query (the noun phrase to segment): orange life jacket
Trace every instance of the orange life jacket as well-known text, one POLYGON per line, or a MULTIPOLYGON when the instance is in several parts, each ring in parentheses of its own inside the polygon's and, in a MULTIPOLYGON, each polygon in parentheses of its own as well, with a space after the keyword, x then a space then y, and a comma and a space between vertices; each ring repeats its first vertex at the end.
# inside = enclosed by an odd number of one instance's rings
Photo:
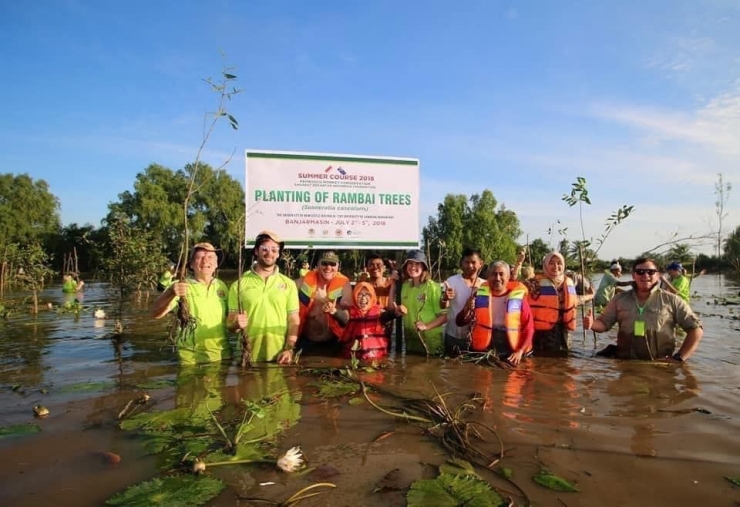
MULTIPOLYGON (((314 294, 318 286, 318 275, 317 270, 311 270, 303 279, 299 292, 299 316, 300 320, 299 335, 303 332, 304 325, 306 321, 306 318, 314 304, 314 294)), ((328 299, 338 303, 341 299, 344 285, 350 281, 347 277, 337 272, 333 279, 329 283, 326 289, 328 299)), ((344 331, 335 319, 327 318, 327 323, 330 330, 337 339, 342 336, 344 331)))
MULTIPOLYGON (((493 299, 488 282, 484 282, 478 289, 475 296, 475 322, 471 330, 471 341, 470 348, 474 351, 484 351, 489 348, 493 335, 493 320, 492 303, 493 299)), ((508 342, 512 351, 517 351, 520 343, 521 306, 523 301, 527 294, 526 286, 518 282, 510 282, 507 287, 505 319, 504 323, 508 342)))
POLYGON ((535 331, 542 330, 551 330, 558 322, 562 322, 565 327, 571 331, 576 329, 576 310, 577 298, 575 285, 569 277, 565 277, 565 285, 563 306, 561 309, 557 289, 548 278, 542 275, 536 275, 535 285, 539 285, 538 290, 529 290, 528 300, 533 316, 535 331))

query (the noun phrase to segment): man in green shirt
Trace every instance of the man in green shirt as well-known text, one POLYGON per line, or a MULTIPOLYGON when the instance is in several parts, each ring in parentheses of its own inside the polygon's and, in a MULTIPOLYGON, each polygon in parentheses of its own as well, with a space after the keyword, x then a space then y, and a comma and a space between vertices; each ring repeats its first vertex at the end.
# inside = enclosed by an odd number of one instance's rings
MULTIPOLYGON (((690 277, 685 275, 683 267, 678 261, 673 261, 666 268, 668 274, 667 278, 664 274, 661 278, 663 284, 663 288, 671 293, 676 294, 688 303, 690 298, 690 286, 691 282, 690 277)), ((693 276, 695 278, 706 273, 706 270, 702 270, 693 276)))
POLYGON ((618 261, 614 261, 611 265, 609 271, 605 273, 597 289, 594 299, 594 303, 596 306, 605 307, 615 294, 622 291, 617 287, 630 285, 633 282, 623 282, 618 279, 622 276, 622 267, 618 261))
POLYGON ((294 358, 294 351, 298 336, 299 320, 299 304, 297 288, 293 280, 279 272, 277 262, 284 248, 284 243, 275 232, 265 230, 257 235, 253 252, 254 262, 249 270, 238 280, 231 285, 228 297, 228 313, 227 326, 233 330, 245 330, 251 349, 251 360, 257 362, 276 361, 281 364, 290 364, 294 358))

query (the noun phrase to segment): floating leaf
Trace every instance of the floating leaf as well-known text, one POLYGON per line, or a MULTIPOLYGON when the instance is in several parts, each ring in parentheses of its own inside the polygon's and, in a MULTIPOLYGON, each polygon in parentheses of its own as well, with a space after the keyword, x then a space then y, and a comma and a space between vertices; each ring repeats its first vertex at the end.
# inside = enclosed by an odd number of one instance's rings
POLYGON ((363 397, 356 397, 352 398, 348 401, 349 405, 355 406, 358 405, 363 404, 365 400, 364 399, 363 397))
POLYGON ((436 507, 454 507, 458 506, 475 507, 496 507, 505 505, 504 499, 484 481, 468 475, 454 475, 442 472, 436 479, 415 481, 411 486, 407 494, 407 507, 426 507, 432 505, 436 507))
POLYGON ((195 507, 203 505, 216 496, 225 488, 224 484, 219 480, 208 477, 197 477, 188 475, 155 479, 132 486, 107 500, 105 504, 113 506, 140 507, 158 506, 177 507, 195 507))
POLYGON ((319 389, 315 396, 326 398, 331 398, 340 397, 348 394, 352 394, 358 392, 359 388, 358 384, 354 382, 346 382, 339 380, 324 380, 318 383, 312 383, 307 385, 320 388, 319 389))
POLYGON ((533 476, 533 480, 537 483, 551 490, 565 492, 579 492, 578 488, 570 482, 557 476, 546 470, 541 470, 533 476))
POLYGON ((513 476, 513 472, 511 468, 504 467, 500 467, 498 468, 497 473, 503 477, 508 479, 512 477, 513 476))
POLYGON ((80 383, 64 386, 59 389, 59 392, 63 394, 90 392, 97 392, 113 388, 115 384, 111 382, 82 382, 80 383))
POLYGON ((732 483, 734 485, 740 487, 740 477, 732 477, 726 476, 725 479, 732 483))
POLYGON ((20 424, 8 426, 0 426, 0 439, 1 439, 19 436, 23 436, 40 432, 41 428, 35 424, 23 423, 25 424, 20 424))
POLYGON ((445 473, 453 475, 468 475, 480 478, 475 471, 473 466, 467 461, 457 458, 453 458, 448 460, 439 467, 440 473, 445 473))
POLYGON ((146 382, 141 384, 137 384, 136 387, 137 389, 146 390, 154 390, 168 388, 176 385, 176 379, 151 379, 146 382))

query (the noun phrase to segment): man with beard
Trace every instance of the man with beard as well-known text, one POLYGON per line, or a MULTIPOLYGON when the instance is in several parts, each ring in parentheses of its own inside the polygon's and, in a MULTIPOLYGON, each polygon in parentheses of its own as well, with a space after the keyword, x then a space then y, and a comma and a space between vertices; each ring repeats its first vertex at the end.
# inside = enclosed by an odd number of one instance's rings
POLYGON ((621 359, 631 359, 654 360, 666 362, 682 363, 694 354, 703 335, 702 323, 690 308, 689 304, 678 296, 660 288, 660 272, 655 261, 649 258, 639 258, 634 262, 632 270, 633 290, 617 294, 608 304, 601 315, 594 320, 591 309, 583 319, 583 327, 599 333, 606 332, 617 322, 619 327, 616 347, 612 344, 598 355, 614 355, 621 359), (676 346, 675 334, 678 326, 686 332, 686 336, 678 351, 674 353, 676 346))
POLYGON ((347 308, 352 305, 352 289, 348 278, 339 272, 339 259, 334 251, 326 251, 319 260, 318 267, 296 281, 300 306, 300 322, 298 347, 304 354, 320 348, 333 353, 343 332, 337 321, 328 317, 327 308, 334 304, 341 308, 347 308))
POLYGON ((299 325, 299 307, 296 287, 292 279, 280 273, 277 264, 285 245, 275 232, 264 230, 257 235, 253 252, 254 261, 250 269, 239 280, 234 282, 230 288, 228 300, 229 312, 227 322, 231 330, 245 330, 251 349, 251 360, 257 362, 276 361, 280 364, 288 364, 292 362, 297 341, 299 325))
MULTIPOLYGON (((478 276, 483 263, 479 249, 467 248, 462 253, 460 264, 462 272, 448 278, 444 283, 444 288, 441 301, 441 308, 448 308, 448 314, 452 317, 456 316, 463 310, 474 295, 476 291, 486 280, 478 276)), ((468 350, 470 345, 469 326, 459 326, 454 318, 448 318, 445 330, 445 354, 453 357, 468 350)))
POLYGON ((511 364, 518 365, 523 356, 531 352, 534 326, 531 310, 526 298, 527 290, 523 283, 511 280, 511 267, 503 261, 495 261, 489 268, 486 281, 478 288, 475 296, 456 317, 457 325, 462 326, 471 325, 470 350, 478 352, 493 351, 511 364))
POLYGON ((180 298, 186 298, 190 315, 197 323, 194 331, 182 330, 176 341, 178 356, 181 364, 192 364, 216 362, 233 357, 228 340, 226 327, 227 285, 214 275, 218 266, 217 249, 210 243, 203 242, 195 244, 191 250, 188 263, 190 274, 186 279, 172 284, 160 295, 151 308, 151 315, 156 319, 162 318, 176 307, 180 298))

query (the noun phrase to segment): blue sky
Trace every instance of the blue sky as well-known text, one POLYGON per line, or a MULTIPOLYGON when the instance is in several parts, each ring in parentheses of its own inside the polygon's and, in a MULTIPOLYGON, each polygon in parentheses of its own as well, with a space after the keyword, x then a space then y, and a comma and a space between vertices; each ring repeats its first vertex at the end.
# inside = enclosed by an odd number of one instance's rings
MULTIPOLYGON (((471 194, 490 188, 500 203, 517 212, 526 235, 555 243, 561 238, 547 229, 567 227, 568 239, 581 239, 577 210, 559 200, 579 175, 586 178, 593 204, 584 210, 586 237, 599 237, 605 219, 623 204, 635 205, 634 215, 614 232, 600 251, 600 257, 632 256, 677 237, 706 234, 717 227, 714 188, 719 173, 736 186, 740 180, 740 4, 737 0, 569 1, 371 1, 130 1, 117 3, 79 0, 27 2, 0 1, 0 111, 0 173, 23 173, 46 180, 61 202, 63 223, 99 223, 119 193, 131 189, 136 174, 154 162, 176 169, 193 160, 202 136, 203 114, 215 107, 215 99, 201 78, 218 75, 224 64, 234 67, 242 91, 229 106, 242 128, 234 132, 225 124, 215 132, 204 159, 216 167, 235 149, 236 157, 226 170, 243 182, 243 149, 331 152, 420 158, 422 178, 422 224, 448 192, 471 194)), ((724 229, 728 232, 740 224, 740 187, 730 193, 724 229)), ((711 252, 711 246, 695 243, 694 251, 711 252)))

